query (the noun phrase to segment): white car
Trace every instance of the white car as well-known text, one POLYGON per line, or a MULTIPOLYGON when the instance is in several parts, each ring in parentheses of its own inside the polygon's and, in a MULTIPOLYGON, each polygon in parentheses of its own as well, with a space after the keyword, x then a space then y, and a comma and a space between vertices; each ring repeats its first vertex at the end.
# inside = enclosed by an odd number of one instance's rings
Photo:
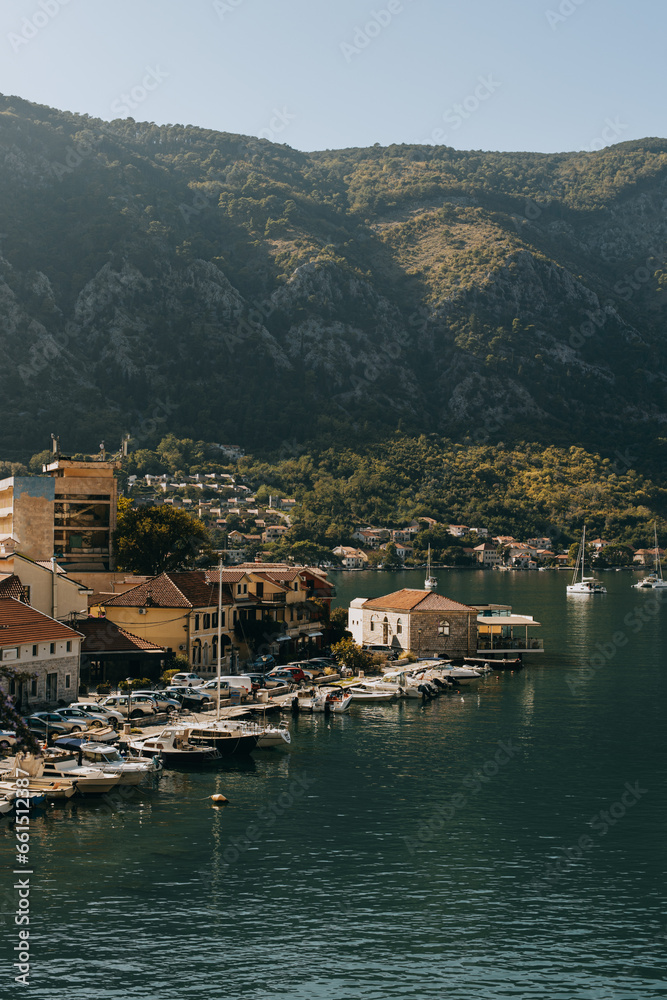
POLYGON ((170 686, 179 687, 177 686, 197 687, 201 686, 205 683, 204 679, 195 673, 178 673, 171 678, 170 686))
POLYGON ((17 737, 15 732, 4 730, 0 730, 0 749, 7 749, 11 746, 14 746, 17 742, 17 737))
POLYGON ((104 714, 104 716, 109 718, 109 721, 114 720, 121 723, 125 718, 121 713, 105 705, 95 702, 75 702, 70 707, 76 708, 96 714, 104 714))

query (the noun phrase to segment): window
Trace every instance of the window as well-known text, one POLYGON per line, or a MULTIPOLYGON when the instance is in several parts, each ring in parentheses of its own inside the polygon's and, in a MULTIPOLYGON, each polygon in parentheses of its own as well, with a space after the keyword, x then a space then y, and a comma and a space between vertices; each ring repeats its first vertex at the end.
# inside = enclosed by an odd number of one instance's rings
POLYGON ((240 583, 238 584, 237 585, 237 593, 239 596, 242 592, 242 587, 240 583))
POLYGON ((224 610, 221 614, 221 619, 220 624, 223 629, 225 626, 225 614, 224 610))
POLYGON ((371 619, 370 624, 370 631, 375 631, 375 623, 373 619, 371 619))
POLYGON ((204 613, 203 618, 203 629, 205 630, 210 629, 211 625, 211 617, 210 613, 204 613))
POLYGON ((67 641, 66 644, 66 650, 67 652, 71 652, 72 650, 72 643, 71 641, 67 641))
POLYGON ((246 594, 247 594, 248 590, 248 588, 247 584, 244 584, 243 587, 243 593, 246 594))
POLYGON ((399 618, 396 623, 396 634, 402 634, 403 629, 402 620, 399 618))
POLYGON ((200 616, 199 614, 195 614, 195 624, 194 628, 195 632, 199 631, 200 625, 200 616))
POLYGON ((37 658, 38 654, 38 645, 36 644, 32 646, 32 656, 37 658))
POLYGON ((236 610, 234 610, 233 615, 233 620, 234 624, 236 624, 238 619, 238 615, 236 610))
POLYGON ((11 679, 9 685, 9 691, 10 695, 15 695, 16 693, 16 683, 14 679, 11 679))
POLYGON ((212 614, 211 621, 211 627, 213 628, 217 628, 218 626, 218 613, 217 611, 212 614))
POLYGON ((71 674, 66 674, 65 677, 65 689, 69 689, 71 686, 71 674))
POLYGON ((50 643, 50 646, 49 651, 50 655, 54 655, 56 651, 56 644, 54 643, 50 643))
POLYGON ((36 679, 32 679, 31 684, 30 693, 32 697, 36 697, 38 692, 37 681, 36 679))
POLYGON ((450 636, 450 622, 444 620, 439 623, 438 630, 438 634, 442 636, 450 636))

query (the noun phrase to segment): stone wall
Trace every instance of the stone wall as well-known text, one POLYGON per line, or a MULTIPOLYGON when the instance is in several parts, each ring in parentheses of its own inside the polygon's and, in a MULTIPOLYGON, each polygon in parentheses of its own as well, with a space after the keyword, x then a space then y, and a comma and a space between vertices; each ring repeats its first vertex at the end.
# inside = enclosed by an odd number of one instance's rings
POLYGON ((475 612, 439 611, 415 612, 410 613, 410 629, 409 638, 411 651, 426 656, 434 656, 445 654, 450 657, 458 657, 476 654, 477 642, 477 624, 475 612), (440 635, 439 628, 442 621, 449 622, 449 635, 440 635))
MULTIPOLYGON (((68 655, 29 659, 24 658, 6 666, 15 666, 18 671, 32 674, 37 683, 36 694, 32 693, 32 680, 24 681, 21 709, 23 714, 44 710, 53 709, 78 700, 80 669, 80 657, 78 653, 72 653, 68 655), (49 674, 57 674, 56 698, 47 699, 47 678, 49 674), (68 674, 70 679, 69 687, 66 687, 66 678, 68 674)), ((0 682, 0 687, 5 694, 10 693, 10 680, 3 678, 0 682)), ((14 697, 18 697, 18 686, 14 697)))

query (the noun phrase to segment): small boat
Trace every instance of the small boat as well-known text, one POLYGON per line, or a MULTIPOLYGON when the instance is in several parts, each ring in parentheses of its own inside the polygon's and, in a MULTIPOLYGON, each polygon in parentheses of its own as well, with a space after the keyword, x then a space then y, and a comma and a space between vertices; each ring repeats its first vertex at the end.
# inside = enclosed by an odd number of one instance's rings
POLYGON ((585 556, 585 536, 586 530, 584 525, 581 541, 578 552, 571 584, 566 587, 567 594, 591 595, 607 593, 606 588, 593 577, 586 577, 584 568, 585 556), (577 579, 580 574, 580 579, 577 579))
POLYGON ((435 576, 431 575, 431 547, 429 542, 428 548, 427 571, 427 576, 424 583, 425 589, 432 591, 437 589, 438 584, 438 580, 435 576))
POLYGON ((654 571, 632 586, 635 589, 662 589, 667 588, 667 582, 663 578, 661 560, 657 540, 657 522, 654 522, 654 558, 655 566, 654 571))
POLYGON ((47 751, 48 756, 44 757, 44 777, 66 778, 72 781, 76 787, 76 791, 83 795, 91 795, 104 794, 119 784, 120 776, 117 772, 109 773, 99 768, 90 766, 79 762, 79 754, 57 749, 47 751))
POLYGON ((62 778, 51 775, 45 775, 45 762, 41 756, 21 753, 0 763, 0 795, 8 790, 8 786, 17 792, 17 797, 23 797, 23 789, 19 789, 14 783, 20 778, 29 778, 28 791, 43 794, 48 801, 68 799, 76 792, 76 783, 69 778, 62 778))
POLYGON ((15 779, 8 776, 7 780, 0 780, 0 794, 4 795, 8 792, 14 792, 17 799, 29 798, 29 805, 42 805, 47 801, 63 800, 72 797, 76 790, 75 784, 70 780, 54 780, 37 777, 30 777, 28 788, 18 787, 15 779))
POLYGON ((132 759, 122 756, 117 748, 92 742, 86 742, 76 738, 63 737, 54 742, 54 746, 77 753, 81 751, 82 757, 88 764, 108 774, 114 774, 118 776, 118 785, 136 785, 147 778, 159 773, 163 769, 158 759, 147 760, 132 759))
MULTIPOLYGON (((217 720, 206 727, 206 738, 210 738, 211 742, 216 745, 216 737, 221 733, 231 734, 233 738, 244 737, 252 738, 244 747, 243 752, 250 752, 255 749, 269 749, 275 747, 282 747, 291 743, 291 736, 287 729, 249 722, 226 720, 217 720)), ((226 742, 221 745, 227 756, 230 752, 238 753, 238 750, 230 751, 226 742)))
POLYGON ((9 802, 9 810, 5 809, 1 811, 5 813, 10 810, 16 808, 16 801, 20 799, 19 807, 24 809, 26 802, 28 808, 45 806, 47 799, 46 794, 42 791, 19 788, 15 784, 10 781, 0 781, 0 795, 3 802, 9 802))
POLYGON ((336 714, 347 713, 352 702, 352 695, 338 688, 324 689, 303 689, 297 692, 291 703, 292 712, 307 711, 315 713, 336 714))
POLYGON ((352 686, 347 688, 348 693, 352 696, 353 703, 388 703, 394 701, 398 696, 396 691, 381 690, 371 684, 361 684, 352 686))
POLYGON ((130 741, 128 745, 131 751, 138 756, 151 758, 158 756, 165 764, 181 766, 193 766, 218 760, 222 756, 215 746, 211 744, 196 744, 190 741, 190 729, 175 727, 166 727, 158 736, 146 737, 138 740, 130 741))
POLYGON ((13 792, 5 792, 0 797, 0 816, 9 813, 14 807, 14 802, 16 798, 16 794, 13 792))

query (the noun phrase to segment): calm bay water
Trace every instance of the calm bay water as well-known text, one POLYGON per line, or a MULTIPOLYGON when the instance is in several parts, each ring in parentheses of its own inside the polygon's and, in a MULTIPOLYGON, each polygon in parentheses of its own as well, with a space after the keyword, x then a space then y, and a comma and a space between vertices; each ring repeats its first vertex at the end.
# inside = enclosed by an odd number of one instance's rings
MULTIPOLYGON (((253 759, 211 773, 166 775, 157 789, 133 793, 113 812, 93 800, 50 810, 33 820, 31 844, 33 943, 31 986, 15 987, 5 963, 0 996, 77 1000, 91 995, 104 1000, 216 1000, 222 998, 309 1000, 383 1000, 393 998, 605 1000, 666 997, 667 928, 665 862, 667 823, 665 733, 665 663, 667 602, 629 588, 636 574, 603 573, 607 596, 567 599, 565 574, 438 571, 441 593, 463 601, 508 603, 540 620, 547 652, 529 659, 522 673, 496 675, 435 703, 356 707, 348 718, 301 717, 293 722, 291 751, 255 753, 253 759), (211 807, 207 796, 221 790, 232 803, 222 810, 211 807), (585 663, 600 645, 603 650, 592 671, 585 663)), ((355 596, 377 596, 403 586, 422 587, 423 574, 336 573, 339 604, 355 596)), ((13 867, 14 832, 5 818, 0 821, 0 848, 6 868, 13 867)), ((2 912, 13 909, 12 876, 6 873, 2 912)), ((15 927, 5 922, 2 938, 9 953, 15 943, 15 927)))

